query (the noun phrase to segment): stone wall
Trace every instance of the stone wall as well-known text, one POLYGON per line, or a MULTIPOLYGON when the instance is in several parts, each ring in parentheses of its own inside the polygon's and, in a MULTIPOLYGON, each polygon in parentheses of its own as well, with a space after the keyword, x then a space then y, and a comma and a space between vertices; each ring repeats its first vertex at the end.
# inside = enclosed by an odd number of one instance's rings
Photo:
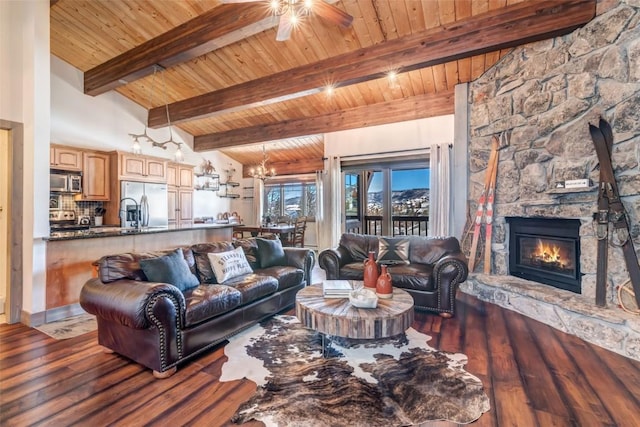
MULTIPOLYGON (((613 162, 623 202, 628 212, 636 247, 640 247, 640 174, 639 166, 640 146, 640 1, 626 1, 604 12, 584 27, 566 36, 527 45, 512 51, 505 56, 489 71, 470 86, 470 199, 472 213, 482 189, 492 136, 504 132, 510 132, 510 145, 500 151, 496 192, 492 271, 498 274, 507 273, 508 253, 505 216, 576 218, 582 220, 581 245, 584 296, 593 297, 596 266, 596 241, 592 224, 592 214, 596 211, 597 191, 554 194, 555 182, 568 179, 591 178, 596 185, 598 181, 598 161, 588 129, 588 123, 596 123, 601 115, 613 125, 615 139, 613 162)), ((620 248, 611 248, 609 260, 611 288, 607 290, 610 301, 614 294, 612 285, 624 282, 628 277, 620 248)))
MULTIPOLYGON (((509 52, 490 70, 469 86, 470 135, 469 156, 470 184, 470 213, 475 211, 484 181, 492 136, 505 132, 510 135, 509 145, 500 151, 494 211, 494 227, 492 247, 492 275, 508 274, 508 233, 505 216, 572 218, 581 219, 581 264, 583 293, 579 298, 586 304, 595 305, 596 240, 591 218, 597 207, 596 186, 586 191, 557 192, 555 182, 570 179, 589 178, 597 185, 599 173, 597 156, 588 130, 588 123, 596 124, 601 116, 610 121, 614 132, 613 163, 623 203, 629 215, 636 251, 640 248, 640 0, 599 1, 596 19, 568 35, 519 47, 509 52)), ((629 279, 621 249, 610 246, 607 298, 607 309, 618 311, 615 287, 629 279)), ((466 288, 473 293, 472 285, 466 288)))

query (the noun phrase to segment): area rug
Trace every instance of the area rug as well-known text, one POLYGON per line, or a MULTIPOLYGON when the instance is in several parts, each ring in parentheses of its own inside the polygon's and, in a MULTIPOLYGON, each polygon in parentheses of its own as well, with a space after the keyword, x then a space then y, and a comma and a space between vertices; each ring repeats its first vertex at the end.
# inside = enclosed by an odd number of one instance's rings
POLYGON ((54 338, 59 340, 72 338, 95 330, 97 329, 97 324, 95 316, 88 314, 83 314, 75 316, 69 317, 58 321, 47 323, 34 328, 54 338))
POLYGON ((223 365, 220 381, 229 381, 246 378, 258 384, 256 394, 248 401, 242 404, 231 420, 238 425, 252 419, 262 421, 268 426, 396 426, 415 425, 429 421, 446 420, 458 423, 471 423, 490 409, 489 400, 479 379, 462 369, 467 361, 466 355, 437 351, 426 344, 430 337, 411 328, 403 335, 385 340, 359 341, 334 338, 329 345, 327 358, 323 357, 321 336, 302 326, 295 316, 276 316, 230 339, 224 350, 229 360, 223 365))

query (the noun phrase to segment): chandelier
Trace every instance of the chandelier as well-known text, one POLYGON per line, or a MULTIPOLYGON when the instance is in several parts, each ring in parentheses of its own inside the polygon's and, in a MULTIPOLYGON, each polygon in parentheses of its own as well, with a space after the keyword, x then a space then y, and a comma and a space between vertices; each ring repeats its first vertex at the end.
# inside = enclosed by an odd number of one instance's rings
MULTIPOLYGON (((140 137, 145 139, 151 143, 152 147, 158 147, 167 150, 167 145, 172 144, 177 146, 176 152, 174 154, 175 160, 179 162, 183 160, 183 154, 181 148, 182 143, 177 142, 173 140, 172 130, 169 112, 169 108, 167 96, 166 81, 164 74, 162 75, 163 79, 164 97, 167 121, 167 123, 169 130, 169 139, 163 142, 159 142, 153 139, 147 132, 148 128, 146 122, 143 134, 136 134, 130 133, 129 136, 133 138, 132 152, 135 154, 142 154, 142 149, 139 141, 140 137)), ((154 65, 152 80, 147 96, 148 105, 152 106, 152 96, 157 72, 159 68, 164 69, 158 65, 154 65)))
POLYGON ((276 172, 274 168, 268 169, 266 163, 268 158, 265 151, 265 147, 263 144, 263 158, 260 165, 250 169, 249 174, 255 179, 259 179, 264 182, 268 179, 276 176, 276 172))

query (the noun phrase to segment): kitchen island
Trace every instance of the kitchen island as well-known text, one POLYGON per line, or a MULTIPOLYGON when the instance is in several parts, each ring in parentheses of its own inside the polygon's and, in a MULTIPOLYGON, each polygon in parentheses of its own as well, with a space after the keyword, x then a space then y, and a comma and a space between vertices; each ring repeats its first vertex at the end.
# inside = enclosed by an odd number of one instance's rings
POLYGON ((138 230, 131 228, 108 227, 94 228, 88 230, 56 233, 47 239, 46 256, 47 260, 46 299, 45 321, 48 322, 78 314, 83 312, 78 303, 81 288, 88 279, 96 274, 93 263, 105 255, 127 252, 150 252, 180 246, 189 246, 196 243, 232 240, 232 225, 228 224, 197 224, 187 228, 171 229, 164 227, 145 228, 138 230))

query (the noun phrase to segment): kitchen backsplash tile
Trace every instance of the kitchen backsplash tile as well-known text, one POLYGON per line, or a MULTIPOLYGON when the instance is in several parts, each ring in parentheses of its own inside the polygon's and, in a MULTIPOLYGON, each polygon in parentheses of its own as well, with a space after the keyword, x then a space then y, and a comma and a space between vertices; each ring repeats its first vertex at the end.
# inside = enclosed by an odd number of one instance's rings
POLYGON ((60 209, 65 210, 74 210, 77 218, 81 216, 89 216, 91 219, 91 224, 94 225, 95 212, 97 208, 103 208, 103 202, 93 201, 74 201, 74 195, 70 194, 61 194, 59 199, 60 201, 60 209))

